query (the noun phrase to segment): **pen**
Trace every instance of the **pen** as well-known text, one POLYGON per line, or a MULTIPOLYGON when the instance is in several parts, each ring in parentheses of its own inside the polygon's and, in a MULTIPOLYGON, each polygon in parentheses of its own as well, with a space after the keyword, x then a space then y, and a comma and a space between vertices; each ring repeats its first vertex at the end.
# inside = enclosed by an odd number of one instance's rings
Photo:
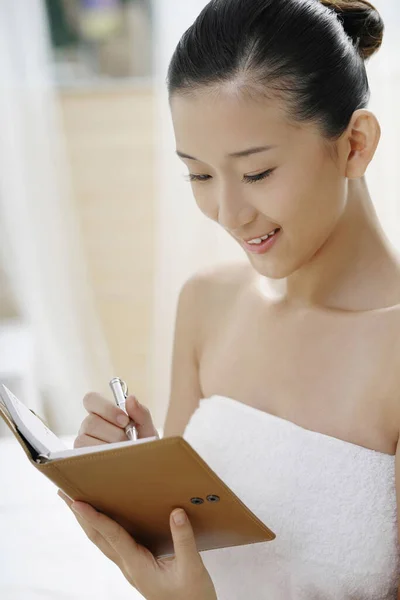
MULTIPOLYGON (((113 393, 115 401, 118 407, 122 409, 126 414, 128 414, 125 407, 126 399, 128 395, 128 389, 126 383, 118 377, 114 377, 109 383, 109 385, 113 393)), ((129 440, 137 440, 137 431, 132 421, 125 427, 125 432, 129 440)))

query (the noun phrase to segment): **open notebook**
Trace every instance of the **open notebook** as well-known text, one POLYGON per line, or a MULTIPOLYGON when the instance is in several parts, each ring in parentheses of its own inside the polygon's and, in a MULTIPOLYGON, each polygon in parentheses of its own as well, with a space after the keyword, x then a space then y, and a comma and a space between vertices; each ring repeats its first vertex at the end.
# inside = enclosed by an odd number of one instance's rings
MULTIPOLYGON (((199 551, 225 547, 272 541, 276 537, 274 532, 252 512, 218 476, 182 436, 178 436, 160 439, 156 437, 80 448, 68 448, 31 409, 17 399, 11 391, 0 383, 0 415, 13 434, 32 465, 72 499, 86 502, 116 521, 130 533, 136 541, 150 550, 157 558, 173 555, 173 545, 168 518, 174 508, 183 507, 190 519, 199 551)), ((8 460, 1 455, 0 460, 8 460)))
POLYGON ((37 453, 36 462, 44 463, 55 459, 100 452, 109 451, 119 447, 147 442, 158 439, 157 437, 153 437, 134 440, 129 440, 121 442, 76 448, 69 448, 52 432, 38 416, 15 396, 5 385, 0 383, 0 403, 14 423, 19 432, 37 453))

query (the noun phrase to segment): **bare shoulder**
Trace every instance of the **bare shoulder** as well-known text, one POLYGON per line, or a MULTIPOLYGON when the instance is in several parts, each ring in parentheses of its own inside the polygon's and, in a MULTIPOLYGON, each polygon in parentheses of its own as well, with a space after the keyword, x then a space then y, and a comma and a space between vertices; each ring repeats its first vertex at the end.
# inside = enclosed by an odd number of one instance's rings
POLYGON ((191 278, 193 280, 201 281, 205 283, 210 284, 235 285, 240 284, 250 277, 252 272, 254 272, 248 262, 236 261, 234 262, 224 263, 202 268, 197 271, 191 278))
MULTIPOLYGON (((210 319, 214 313, 218 312, 219 308, 223 303, 227 309, 225 301, 227 297, 234 299, 237 293, 250 279, 252 270, 249 264, 239 262, 232 262, 202 268, 198 270, 186 279, 181 288, 179 296, 179 304, 184 305, 186 312, 190 313, 192 318, 200 319, 202 315, 210 319)), ((204 322, 200 324, 203 326, 204 322)))
POLYGON ((202 268, 198 270, 185 280, 179 293, 177 315, 178 322, 180 329, 185 330, 185 337, 190 336, 195 355, 198 360, 204 343, 210 330, 215 330, 219 323, 221 315, 227 313, 234 304, 240 290, 245 287, 254 273, 250 265, 239 262, 233 262, 202 268))
POLYGON ((197 287, 198 295, 201 299, 198 308, 197 318, 200 325, 196 333, 197 356, 200 362, 208 340, 214 337, 220 329, 225 327, 230 315, 234 312, 237 305, 237 301, 241 296, 241 291, 248 288, 255 272, 249 263, 238 262, 231 262, 199 270, 193 277, 193 284, 197 287))
POLYGON ((209 301, 219 297, 221 293, 232 293, 236 290, 240 290, 243 285, 250 281, 254 271, 248 263, 238 262, 231 262, 217 265, 200 269, 195 273, 185 282, 185 286, 202 290, 209 301))
POLYGON ((218 326, 222 309, 227 310, 227 304, 232 303, 237 291, 246 280, 246 274, 250 271, 242 265, 236 263, 200 269, 188 278, 181 287, 178 300, 174 338, 171 380, 171 388, 168 409, 164 426, 164 437, 182 435, 189 420, 203 395, 199 375, 200 358, 203 344, 210 332, 218 326))
MULTIPOLYGON (((197 307, 200 312, 199 316, 204 315, 209 322, 220 315, 220 310, 223 308, 225 312, 233 305, 241 289, 249 283, 254 275, 254 271, 250 264, 241 262, 230 262, 200 269, 187 280, 185 284, 187 288, 192 290, 192 297, 195 296, 197 307)), ((202 324, 204 327, 204 320, 202 324)))

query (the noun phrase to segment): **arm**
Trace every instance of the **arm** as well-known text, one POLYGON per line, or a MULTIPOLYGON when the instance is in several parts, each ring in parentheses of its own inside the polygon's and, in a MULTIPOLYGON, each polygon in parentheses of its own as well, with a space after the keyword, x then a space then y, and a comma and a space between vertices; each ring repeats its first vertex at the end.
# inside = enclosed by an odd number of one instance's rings
MULTIPOLYGON (((215 588, 198 551, 191 523, 187 518, 182 525, 175 524, 173 518, 176 508, 170 513, 170 526, 174 548, 174 556, 156 559, 147 548, 137 543, 128 532, 115 521, 83 502, 73 502, 60 491, 60 496, 74 512, 76 518, 90 540, 100 549, 103 554, 117 565, 129 583, 146 598, 185 600, 217 600, 215 588)), ((164 432, 164 438, 182 434, 191 415, 195 410, 202 395, 198 373, 198 353, 201 327, 200 314, 205 314, 203 306, 208 279, 202 275, 193 275, 183 286, 179 295, 175 329, 172 368, 172 381, 169 407, 164 432)))
POLYGON ((191 416, 197 407, 200 400, 203 396, 199 379, 199 352, 201 328, 201 319, 199 315, 203 314, 206 283, 206 275, 195 274, 184 283, 179 295, 176 315, 171 374, 171 386, 168 410, 164 426, 163 437, 169 437, 182 435, 191 416))

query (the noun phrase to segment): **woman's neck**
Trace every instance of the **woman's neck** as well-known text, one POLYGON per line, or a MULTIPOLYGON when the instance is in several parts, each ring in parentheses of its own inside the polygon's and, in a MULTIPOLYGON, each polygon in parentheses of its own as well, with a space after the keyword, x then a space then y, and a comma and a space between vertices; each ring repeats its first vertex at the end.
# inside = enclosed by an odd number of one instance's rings
POLYGON ((345 210, 335 229, 325 243, 310 261, 284 280, 279 280, 277 287, 280 291, 280 301, 284 304, 293 307, 305 306, 337 309, 342 310, 370 310, 400 303, 400 260, 380 224, 364 178, 349 181, 348 198, 345 210))

